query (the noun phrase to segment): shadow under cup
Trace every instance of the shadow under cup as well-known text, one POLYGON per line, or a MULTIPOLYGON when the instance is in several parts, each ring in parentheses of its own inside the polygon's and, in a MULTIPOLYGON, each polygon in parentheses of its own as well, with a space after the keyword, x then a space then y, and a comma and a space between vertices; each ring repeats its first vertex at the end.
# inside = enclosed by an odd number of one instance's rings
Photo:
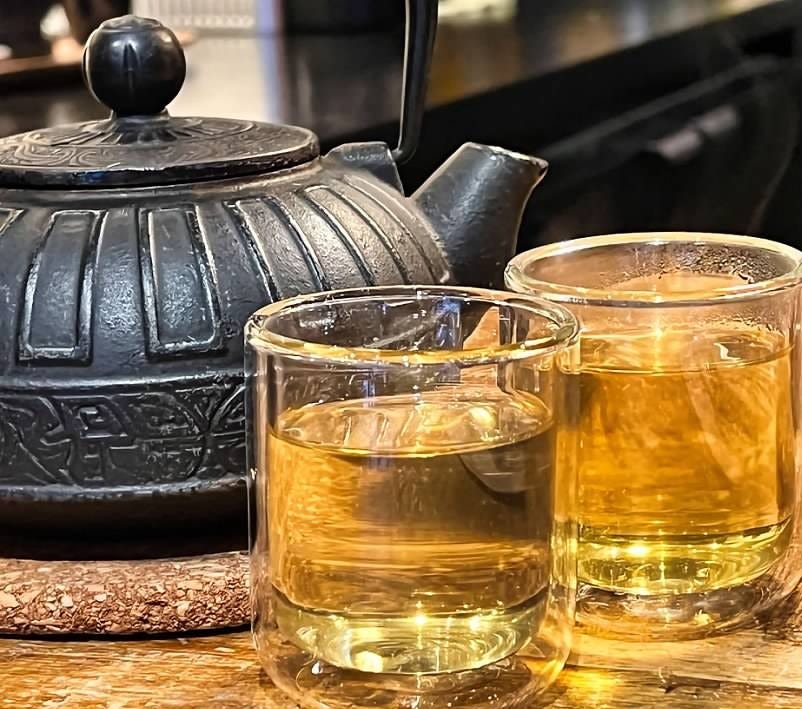
POLYGON ((507 266, 506 283, 510 290, 534 294, 569 308, 581 322, 579 452, 578 622, 596 633, 622 636, 693 637, 740 624, 789 594, 801 577, 799 496, 800 292, 802 253, 778 243, 747 237, 689 233, 649 233, 593 237, 544 246, 518 256, 507 266))
POLYGON ((273 682, 305 707, 417 707, 516 707, 553 681, 569 653, 576 587, 575 450, 565 432, 576 411, 567 385, 578 354, 576 320, 564 309, 528 296, 474 289, 412 286, 323 293, 274 304, 257 313, 248 324, 248 442, 251 472, 254 633, 260 658, 273 682))

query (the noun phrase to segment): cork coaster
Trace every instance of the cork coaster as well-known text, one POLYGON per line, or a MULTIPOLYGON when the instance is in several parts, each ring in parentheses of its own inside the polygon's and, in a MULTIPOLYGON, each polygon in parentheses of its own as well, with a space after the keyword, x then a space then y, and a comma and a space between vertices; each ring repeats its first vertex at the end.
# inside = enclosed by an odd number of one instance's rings
POLYGON ((172 633, 240 626, 248 622, 250 613, 248 586, 248 558, 246 553, 237 551, 204 556, 166 559, 93 561, 42 561, 11 559, 0 560, 0 633, 17 635, 112 634, 172 633))

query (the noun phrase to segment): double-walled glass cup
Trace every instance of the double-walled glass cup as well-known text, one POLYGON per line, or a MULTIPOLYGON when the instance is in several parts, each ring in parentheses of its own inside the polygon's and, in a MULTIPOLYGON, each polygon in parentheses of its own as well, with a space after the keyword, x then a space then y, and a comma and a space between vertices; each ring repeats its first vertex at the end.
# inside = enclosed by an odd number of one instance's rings
POLYGON ((272 681, 305 707, 511 707, 524 702, 556 677, 569 651, 574 612, 576 559, 574 425, 576 401, 568 386, 578 353, 578 324, 567 310, 527 296, 482 290, 441 287, 392 287, 322 293, 285 301, 259 310, 247 326, 254 633, 260 657, 272 681))
POLYGON ((799 413, 800 395, 800 286, 802 253, 775 242, 747 237, 689 233, 655 233, 593 237, 541 247, 512 259, 506 274, 507 287, 566 305, 581 321, 579 500, 580 540, 578 562, 580 623, 598 632, 619 635, 695 636, 738 624, 787 595, 802 576, 800 549, 799 413))

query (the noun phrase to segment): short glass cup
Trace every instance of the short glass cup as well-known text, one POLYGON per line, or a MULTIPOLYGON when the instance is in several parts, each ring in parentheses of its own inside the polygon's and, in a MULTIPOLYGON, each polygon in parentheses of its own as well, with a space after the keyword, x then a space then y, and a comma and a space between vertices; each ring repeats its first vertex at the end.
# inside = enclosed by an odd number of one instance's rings
POLYGON ((800 408, 800 292, 802 253, 786 246, 757 238, 695 233, 643 233, 584 238, 536 248, 513 259, 506 272, 506 285, 513 291, 536 295, 569 308, 581 321, 578 515, 580 524, 578 621, 596 633, 619 636, 694 637, 740 624, 789 594, 802 577, 799 458, 800 408))
POLYGON ((304 707, 512 707, 524 703, 555 679, 569 653, 576 591, 575 436, 576 400, 568 386, 578 353, 578 324, 566 309, 526 296, 477 289, 409 286, 328 292, 284 301, 259 310, 247 324, 248 428, 254 637, 260 658, 273 682, 304 707))

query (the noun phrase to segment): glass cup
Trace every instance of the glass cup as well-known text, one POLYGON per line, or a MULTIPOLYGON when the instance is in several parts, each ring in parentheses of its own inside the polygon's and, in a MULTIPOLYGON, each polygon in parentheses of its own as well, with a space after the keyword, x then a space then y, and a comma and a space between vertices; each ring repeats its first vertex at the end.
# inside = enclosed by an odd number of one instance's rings
POLYGON ((569 307, 581 322, 579 452, 578 622, 599 634, 692 637, 739 624, 789 594, 801 577, 799 504, 800 288, 802 253, 772 241, 739 236, 687 233, 648 233, 594 237, 548 245, 517 256, 508 266, 505 280, 510 290, 534 294, 569 307))
POLYGON ((254 315, 247 326, 248 428, 252 534, 253 628, 260 658, 273 682, 305 707, 511 707, 525 701, 556 678, 569 652, 576 588, 575 455, 572 419, 576 400, 567 386, 578 352, 578 324, 567 310, 527 296, 475 289, 410 286, 341 291, 304 296, 268 306, 254 315))

